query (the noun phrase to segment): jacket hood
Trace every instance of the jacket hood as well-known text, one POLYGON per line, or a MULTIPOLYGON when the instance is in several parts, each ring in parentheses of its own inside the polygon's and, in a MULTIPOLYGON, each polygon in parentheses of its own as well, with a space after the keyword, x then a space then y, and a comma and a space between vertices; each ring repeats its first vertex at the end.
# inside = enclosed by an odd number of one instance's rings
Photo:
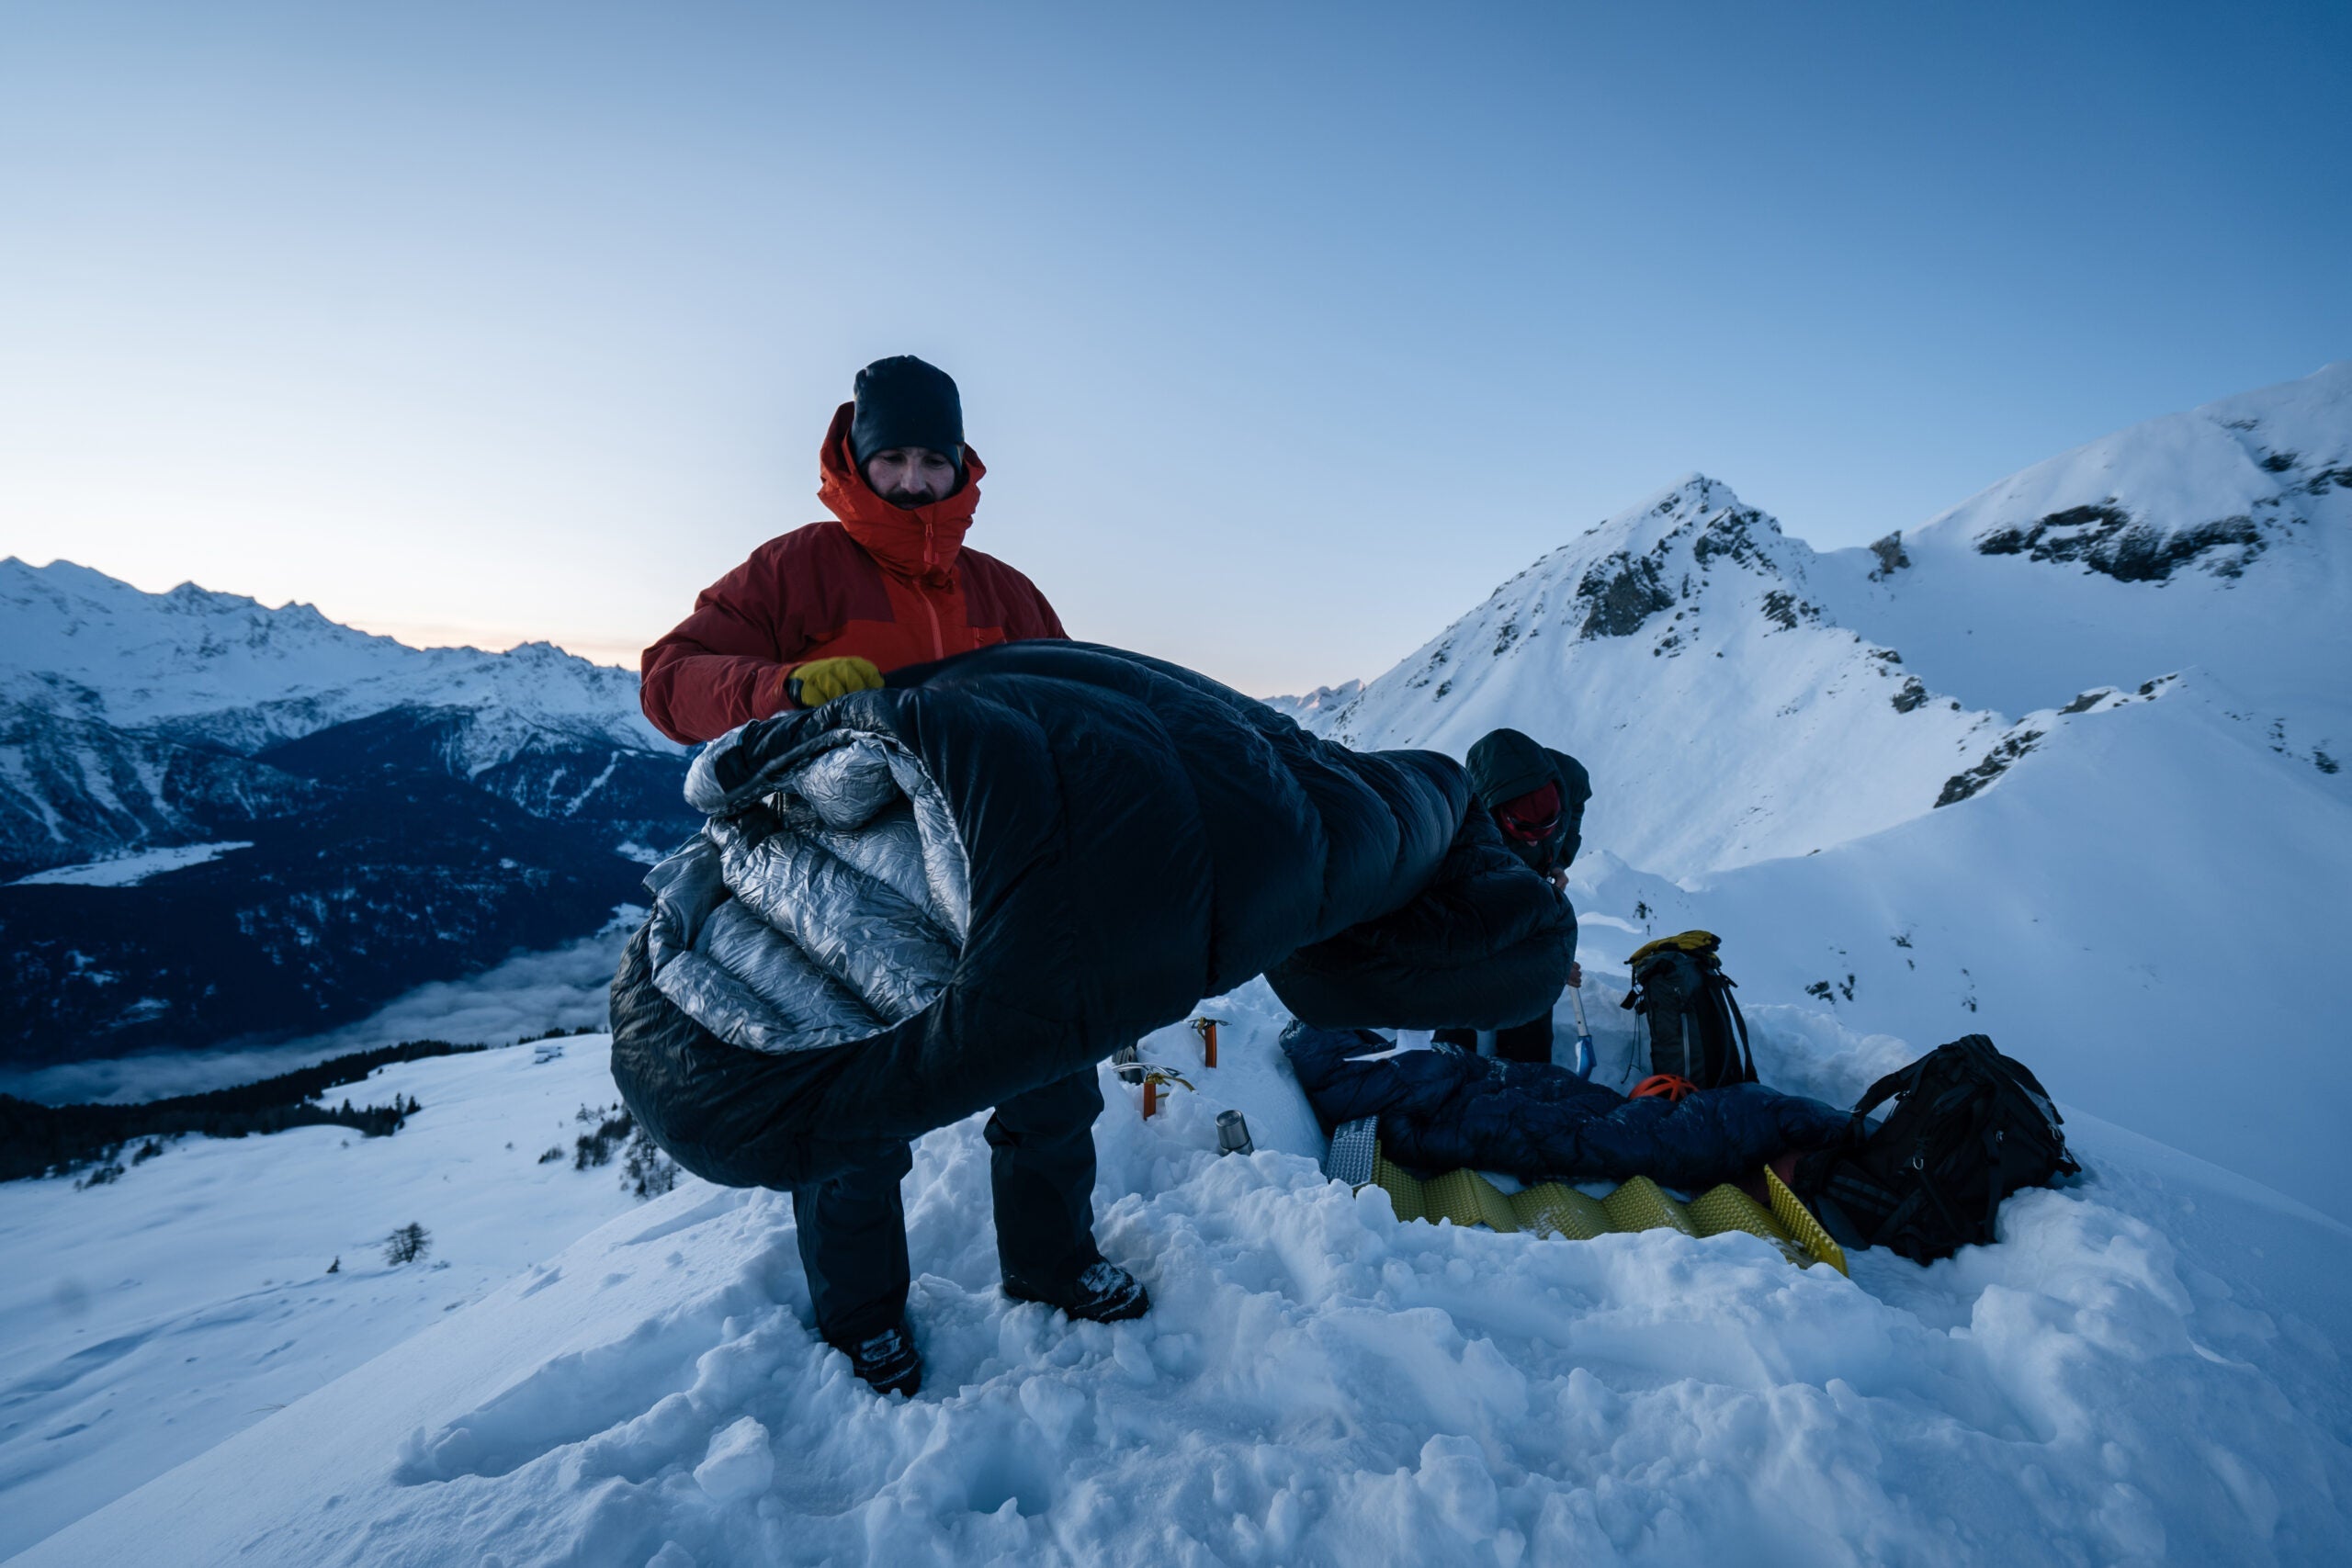
POLYGON ((1472 746, 1464 763, 1468 781, 1480 804, 1491 811, 1505 802, 1542 787, 1555 778, 1555 769, 1549 752, 1535 739, 1515 729, 1498 728, 1472 746))
POLYGON ((954 580, 956 561, 979 498, 978 483, 986 468, 968 445, 963 450, 964 484, 949 497, 917 508, 900 508, 871 491, 853 453, 849 435, 856 405, 845 401, 837 411, 821 448, 820 499, 864 549, 893 575, 944 585, 954 580))

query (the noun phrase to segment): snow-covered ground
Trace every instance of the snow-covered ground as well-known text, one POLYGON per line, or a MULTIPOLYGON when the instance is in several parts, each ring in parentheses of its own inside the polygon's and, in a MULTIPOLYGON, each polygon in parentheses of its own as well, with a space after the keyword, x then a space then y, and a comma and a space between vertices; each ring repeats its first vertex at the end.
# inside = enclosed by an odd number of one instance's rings
MULTIPOLYGON (((2339 1348, 2352 1341, 2352 1232, 2278 1193, 2100 1122, 2073 1119, 2086 1178, 2006 1206, 2000 1244, 1928 1268, 1863 1254, 1851 1279, 1791 1268, 1760 1241, 1650 1233, 1581 1243, 1395 1222, 1384 1196, 1325 1182, 1315 1134, 1272 1043, 1280 1010, 1258 985, 1220 1001, 1224 1066, 1207 1071, 1182 1027, 1146 1043, 1200 1086, 1147 1124, 1132 1089, 1107 1078, 1097 1203, 1103 1246, 1151 1283, 1156 1309, 1135 1325, 1079 1326, 997 1293, 978 1119, 922 1139, 906 1190, 927 1387, 915 1401, 876 1401, 812 1335, 787 1198, 685 1183, 667 1198, 630 1206, 608 1176, 529 1163, 603 1055, 590 1039, 542 1067, 526 1047, 387 1073, 429 1106, 403 1134, 346 1150, 333 1132, 175 1151, 110 1189, 0 1190, 13 1253, 31 1207, 61 1247, 105 1204, 150 1206, 143 1231, 202 1263, 153 1259, 150 1275, 209 1279, 209 1303, 140 1302, 93 1259, 78 1319, 39 1293, 10 1305, 7 1464, 13 1544, 219 1437, 227 1440, 27 1551, 21 1562, 656 1564, 783 1562, 2333 1562, 2352 1555, 2352 1395, 2339 1348), (453 1268, 388 1269, 366 1242, 413 1217, 453 1268), (1213 1118, 1228 1102, 1246 1110, 1261 1152, 1219 1158, 1213 1118), (219 1179, 172 1203, 201 1156, 219 1179)), ((1846 1033, 1826 1015, 1774 1008, 1759 1017, 1766 1076, 1846 1099, 1905 1048, 1846 1033)))
POLYGON ((395 1066, 333 1095, 364 1104, 413 1096, 424 1108, 394 1136, 374 1140, 329 1125, 239 1140, 178 1139, 113 1182, 82 1189, 64 1179, 0 1184, 0 1557, 19 1549, 254 1423, 481 1297, 594 1226, 636 1206, 611 1168, 572 1169, 577 1109, 614 1104, 606 1039, 592 1035, 395 1066), (384 1258, 386 1235, 413 1221, 429 1232, 432 1248, 423 1263, 392 1269, 384 1258))
MULTIPOLYGON (((1274 1044, 1283 1014, 1261 983, 1203 1005, 1226 1023, 1218 1069, 1180 1024, 1144 1043, 1197 1084, 1148 1123, 1116 1081, 1098 1129, 1100 1236, 1155 1292, 1142 1322, 1077 1327, 998 1293, 978 1120, 925 1137, 906 1187, 926 1387, 915 1401, 876 1400, 812 1335, 787 1198, 693 1183, 640 1206, 605 1172, 537 1158, 576 1135, 575 1107, 610 1102, 600 1037, 392 1068, 354 1100, 414 1094, 426 1108, 389 1141, 318 1129, 219 1145, 187 1140, 107 1186, 0 1185, 0 1545, 28 1562, 737 1564, 757 1562, 2340 1562, 2352 1561, 2352 1140, 2335 955, 2351 946, 2352 364, 2087 445, 1867 550, 1816 554, 1716 481, 1694 477, 1549 554, 1387 675, 1288 702, 1303 723, 1361 745, 1463 748, 1504 723, 1584 756, 1598 786, 1574 883, 1603 1081, 1633 1075, 1623 962, 1647 937, 1695 925, 1723 932, 1767 1081, 1836 1102, 1939 1042, 1978 1029, 2038 1069, 2064 1105, 2084 1177, 2007 1202, 1998 1243, 1926 1268, 1864 1252, 1847 1277, 1794 1269, 1753 1238, 1645 1234, 1583 1243, 1395 1222, 1385 1197, 1324 1182, 1321 1138, 1274 1044), (413 1219, 435 1236, 424 1265, 386 1266, 379 1238, 413 1219), (1216 1112, 1243 1109, 1260 1152, 1216 1156, 1216 1112)), ((593 943, 404 998, 338 1042, 494 1038, 594 1015, 610 950, 593 943)), ((266 694, 313 626, 190 589, 189 625, 255 627, 252 649, 226 637, 204 698, 293 722, 266 694)), ((312 707, 371 681, 381 649, 339 643, 312 707)), ((133 1090, 137 1063, 45 1072, 40 1088, 133 1090)), ((226 1055, 188 1064, 172 1088, 198 1087, 243 1064, 226 1055)), ((51 579, 39 613, 96 616, 51 579)))

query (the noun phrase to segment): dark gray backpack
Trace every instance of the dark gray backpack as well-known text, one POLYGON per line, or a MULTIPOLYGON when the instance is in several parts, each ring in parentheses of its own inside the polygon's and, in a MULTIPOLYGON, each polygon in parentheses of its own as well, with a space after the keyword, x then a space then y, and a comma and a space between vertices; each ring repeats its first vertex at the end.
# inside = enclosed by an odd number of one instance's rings
POLYGON ((1724 973, 1717 955, 1721 939, 1707 931, 1690 931, 1654 941, 1636 951, 1628 961, 1634 985, 1622 1006, 1634 1010, 1645 1024, 1649 1075, 1679 1077, 1699 1089, 1758 1080, 1745 1022, 1732 992, 1735 983, 1724 973))
POLYGON ((1999 1201, 2022 1186, 2045 1186, 2081 1168, 2067 1151, 2059 1113, 2032 1072, 1996 1050, 1988 1037, 1973 1033, 1942 1046, 1872 1085, 1855 1107, 1851 1145, 1809 1155, 1798 1163, 1793 1187, 1841 1243, 1849 1247, 1883 1246, 1920 1263, 1949 1256, 1961 1246, 1991 1244, 1999 1201), (1892 1098, 1897 1103, 1883 1123, 1870 1129, 1866 1114, 1892 1098))

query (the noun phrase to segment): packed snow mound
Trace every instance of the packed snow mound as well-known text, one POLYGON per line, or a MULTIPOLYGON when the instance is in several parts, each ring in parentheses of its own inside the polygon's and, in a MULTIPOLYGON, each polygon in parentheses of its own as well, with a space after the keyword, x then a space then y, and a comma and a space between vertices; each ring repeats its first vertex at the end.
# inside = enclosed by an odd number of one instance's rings
POLYGON ((469 648, 420 649, 331 622, 308 604, 269 609, 250 598, 185 584, 162 594, 150 593, 63 559, 40 569, 12 557, 0 561, 0 701, 245 753, 395 707, 466 709, 478 716, 469 730, 469 772, 506 760, 533 734, 551 732, 581 740, 672 754, 679 749, 642 719, 634 672, 594 664, 542 642, 495 654, 469 648))
MULTIPOLYGON (((907 1186, 915 1331, 929 1368, 916 1400, 876 1399, 812 1333, 788 1199, 692 1183, 598 1230, 409 1341, 26 1552, 26 1566, 150 1560, 162 1541, 178 1562, 560 1564, 1111 1562, 2334 1562, 2352 1552, 2344 1344, 2352 1234, 2263 1189, 2080 1117, 2070 1129, 2091 1173, 2065 1191, 2029 1191, 2004 1208, 2000 1242, 1928 1268, 1861 1254, 1851 1278, 1792 1268, 1758 1238, 1648 1233, 1583 1242, 1396 1222, 1378 1190, 1351 1193, 1253 1109, 1258 1154, 1218 1157, 1214 1125, 1227 1074, 1254 1062, 1256 1091, 1273 1088, 1272 1009, 1246 991, 1226 1000, 1227 1067, 1202 1071, 1181 1029, 1147 1043, 1202 1086, 1146 1123, 1132 1090, 1106 1077, 1097 1227, 1106 1251, 1148 1280, 1155 1309, 1129 1325, 1079 1325, 999 1293, 978 1118, 922 1139, 907 1186)), ((1904 1050, 1813 1018, 1763 1028, 1765 1075, 1852 1091, 1904 1050)))
POLYGON ((1697 475, 1544 557, 1351 701, 1301 720, 1351 747, 1430 747, 1458 756, 1488 729, 1509 725, 1579 758, 1596 783, 1584 836, 1635 863, 1679 875, 1812 852, 1871 833, 1929 810, 1947 780, 1976 759, 2005 721, 1930 693, 1903 670, 1900 658, 1830 621, 1811 581, 1815 553, 1717 481, 1697 475))
POLYGON ((2075 693, 2198 665, 2326 741, 2346 742, 2346 672, 2352 665, 2352 360, 2303 378, 2135 425, 2024 470, 1917 528, 1825 558, 1815 576, 1839 620, 1901 651, 1910 670, 1966 702, 2015 713, 2062 703, 2075 693))

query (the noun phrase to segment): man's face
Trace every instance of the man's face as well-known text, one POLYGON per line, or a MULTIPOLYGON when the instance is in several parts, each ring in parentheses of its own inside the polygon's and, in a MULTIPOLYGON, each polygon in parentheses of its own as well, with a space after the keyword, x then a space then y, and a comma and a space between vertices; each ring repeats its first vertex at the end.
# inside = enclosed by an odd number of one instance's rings
POLYGON ((864 471, 869 487, 879 496, 901 508, 913 508, 946 498, 956 486, 956 469, 952 457, 926 448, 890 448, 875 453, 866 461, 864 471))

